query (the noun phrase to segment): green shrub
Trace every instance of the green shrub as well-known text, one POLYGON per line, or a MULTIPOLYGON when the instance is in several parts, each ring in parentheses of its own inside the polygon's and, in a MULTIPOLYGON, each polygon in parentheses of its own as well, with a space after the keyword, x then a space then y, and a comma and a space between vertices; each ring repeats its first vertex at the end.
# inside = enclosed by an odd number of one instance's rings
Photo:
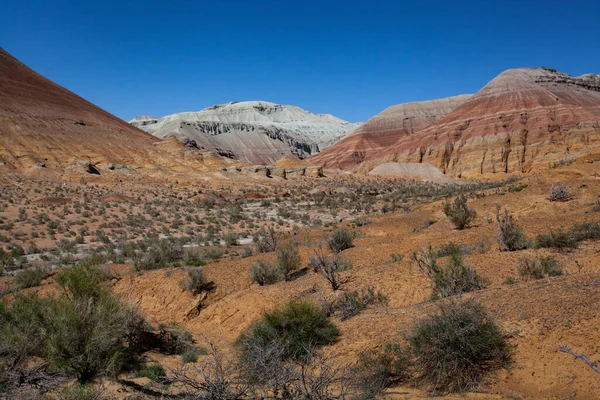
POLYGON ((561 252, 578 248, 578 241, 574 234, 568 231, 560 229, 555 231, 550 230, 548 234, 542 234, 537 236, 536 239, 535 244, 537 248, 553 248, 561 252))
POLYGON ((527 279, 541 279, 547 276, 558 276, 563 274, 562 267, 558 260, 553 256, 542 256, 538 258, 534 258, 526 257, 519 259, 518 267, 520 276, 527 279))
POLYGON ((500 213, 500 209, 498 206, 496 216, 498 228, 497 238, 502 250, 509 251, 515 251, 525 249, 529 246, 529 242, 526 237, 522 229, 516 222, 511 214, 505 209, 503 214, 500 213))
POLYGON ((286 245, 280 246, 276 249, 277 261, 277 265, 283 272, 287 278, 289 274, 300 267, 301 259, 298 250, 298 246, 294 244, 288 244, 286 245))
POLYGON ((339 330, 329 319, 326 313, 311 303, 299 301, 292 301, 287 304, 263 315, 262 319, 256 323, 246 332, 239 337, 236 343, 242 354, 242 361, 250 361, 258 352, 275 345, 281 348, 280 356, 282 360, 301 360, 311 357, 314 350, 322 346, 336 342, 339 336, 339 330))
POLYGON ((107 275, 97 266, 89 263, 78 264, 72 267, 65 268, 57 275, 55 279, 58 285, 70 296, 74 298, 91 297, 96 298, 105 295, 105 290, 101 285, 107 275))
POLYGON ((355 369, 357 386, 362 392, 362 398, 372 398, 383 393, 386 388, 407 380, 411 375, 411 357, 410 350, 398 344, 386 344, 380 351, 363 351, 359 353, 357 365, 355 369))
POLYGON ((251 276, 252 280, 262 286, 273 284, 281 281, 285 280, 285 272, 280 268, 278 264, 273 265, 273 264, 263 261, 258 261, 254 262, 251 266, 251 276))
POLYGON ((338 298, 334 301, 331 308, 338 316, 342 320, 349 319, 363 311, 366 310, 369 305, 374 304, 387 305, 388 301, 387 297, 380 292, 377 292, 373 287, 369 287, 361 291, 349 291, 345 292, 338 298))
POLYGON ((470 208, 468 205, 466 196, 460 195, 451 203, 445 203, 443 206, 443 211, 457 229, 461 230, 467 227, 476 219, 477 215, 474 209, 470 208))
POLYGON ((334 252, 334 253, 338 253, 346 249, 353 247, 353 241, 352 236, 348 230, 341 228, 337 228, 331 233, 327 239, 327 244, 330 250, 334 252))
POLYGON ((577 241, 594 240, 600 240, 600 220, 595 222, 588 222, 576 225, 571 228, 571 232, 577 241))
POLYGON ((57 400, 97 400, 101 399, 101 395, 99 391, 90 385, 83 385, 78 384, 60 389, 57 392, 57 400))
POLYGON ((419 321, 408 338, 415 358, 415 366, 421 378, 435 391, 459 392, 471 389, 480 383, 485 374, 501 368, 507 368, 512 360, 512 350, 507 342, 507 338, 482 306, 470 301, 460 303, 448 302, 440 305, 439 312, 419 321))
POLYGON ((181 357, 182 359, 182 363, 186 364, 189 363, 196 363, 198 360, 200 352, 195 348, 191 347, 190 347, 183 352, 181 357))
POLYGON ((529 186, 526 184, 520 184, 518 185, 512 185, 508 187, 508 191, 511 192, 519 192, 523 190, 529 186))
POLYGON ((41 356, 53 369, 76 376, 80 382, 86 382, 99 375, 113 375, 136 362, 136 345, 140 332, 145 328, 145 322, 134 309, 125 306, 100 285, 102 273, 99 268, 89 265, 79 265, 62 271, 56 278, 62 292, 60 296, 41 299, 18 296, 9 307, 2 306, 1 310, 0 327, 3 339, 0 344, 3 348, 0 353, 9 355, 17 362, 33 355, 41 356))
POLYGON ((48 272, 45 268, 38 267, 30 269, 24 270, 16 274, 15 279, 15 283, 17 287, 21 289, 39 286, 44 279, 48 276, 48 272))
POLYGON ((165 368, 160 364, 156 363, 156 364, 147 365, 143 369, 139 371, 138 376, 141 377, 145 377, 153 381, 158 382, 162 382, 166 376, 165 368))
POLYGON ((486 281, 477 274, 476 270, 465 262, 462 255, 457 247, 452 248, 447 265, 443 266, 438 264, 436 252, 430 247, 428 250, 423 250, 420 255, 415 252, 412 256, 412 260, 423 274, 432 282, 433 298, 441 298, 482 289, 486 287, 486 281))
POLYGON ((44 343, 46 336, 45 324, 48 313, 48 301, 40 299, 34 295, 29 295, 17 294, 13 301, 8 305, 0 302, 0 361, 2 359, 10 364, 17 365, 25 361, 31 356, 43 356, 43 351, 44 343))

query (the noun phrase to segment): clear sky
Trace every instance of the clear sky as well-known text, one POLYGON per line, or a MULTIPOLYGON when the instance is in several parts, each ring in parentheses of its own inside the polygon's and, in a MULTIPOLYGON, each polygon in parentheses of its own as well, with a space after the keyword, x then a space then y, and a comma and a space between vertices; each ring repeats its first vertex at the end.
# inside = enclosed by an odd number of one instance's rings
POLYGON ((363 121, 390 105, 475 92, 500 72, 508 68, 546 66, 574 75, 591 72, 600 73, 600 0, 466 0, 462 1, 324 0, 204 0, 186 1, 122 0, 118 1, 4 0, 1 8, 0 45, 35 70, 123 119, 142 114, 161 116, 182 111, 195 111, 214 104, 232 101, 261 100, 297 105, 312 112, 329 113, 350 121, 363 121))

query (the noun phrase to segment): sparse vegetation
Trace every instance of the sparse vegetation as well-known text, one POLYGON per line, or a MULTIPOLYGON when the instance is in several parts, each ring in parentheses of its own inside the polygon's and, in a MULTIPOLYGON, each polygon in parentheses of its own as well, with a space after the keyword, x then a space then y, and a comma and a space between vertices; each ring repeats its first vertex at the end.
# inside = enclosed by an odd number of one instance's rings
POLYGON ((362 393, 362 398, 372 398, 383 393, 385 389, 389 387, 407 380, 412 376, 412 356, 409 348, 396 344, 385 344, 382 349, 375 351, 363 351, 359 353, 356 369, 357 377, 357 385, 360 389, 362 393))
POLYGON ((326 254, 321 243, 313 250, 313 255, 310 260, 310 266, 313 270, 315 272, 319 273, 326 278, 330 284, 332 289, 336 290, 340 289, 342 285, 346 283, 349 279, 348 277, 344 278, 340 274, 345 271, 349 270, 353 267, 350 262, 344 259, 336 252, 330 255, 326 254))

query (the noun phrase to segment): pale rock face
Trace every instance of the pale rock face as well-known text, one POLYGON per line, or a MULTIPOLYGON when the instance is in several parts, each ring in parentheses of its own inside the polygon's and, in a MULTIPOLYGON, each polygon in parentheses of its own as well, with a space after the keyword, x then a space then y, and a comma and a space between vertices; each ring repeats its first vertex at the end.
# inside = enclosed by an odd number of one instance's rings
POLYGON ((159 138, 176 137, 180 139, 187 138, 195 141, 200 146, 214 150, 223 155, 254 164, 268 164, 276 161, 285 156, 294 155, 301 158, 317 153, 343 138, 347 133, 360 125, 347 122, 328 114, 314 114, 295 106, 283 105, 260 101, 236 102, 212 106, 198 112, 186 112, 174 114, 161 118, 156 118, 149 116, 139 116, 128 122, 133 125, 159 138))

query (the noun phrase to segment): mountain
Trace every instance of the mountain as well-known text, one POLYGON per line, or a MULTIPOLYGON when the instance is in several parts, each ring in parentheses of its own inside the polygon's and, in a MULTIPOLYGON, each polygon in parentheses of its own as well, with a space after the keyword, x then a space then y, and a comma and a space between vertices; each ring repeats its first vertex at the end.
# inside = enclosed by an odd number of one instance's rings
POLYGON ((444 116, 469 99, 471 95, 462 95, 443 99, 419 102, 414 102, 392 106, 379 113, 360 126, 347 137, 320 153, 310 158, 310 162, 330 168, 350 169, 363 162, 375 160, 382 157, 384 152, 395 145, 403 138, 410 136, 444 116))
POLYGON ((575 77, 546 68, 520 68, 504 71, 456 109, 414 135, 404 137, 388 150, 379 162, 395 161, 400 162, 429 162, 450 176, 476 176, 489 173, 527 172, 535 168, 563 162, 573 158, 600 152, 600 75, 590 74, 575 77))
POLYGON ((172 172, 189 170, 191 165, 200 167, 204 156, 190 157, 185 147, 178 143, 164 142, 116 117, 37 73, 0 48, 0 167, 15 169, 35 167, 64 170, 70 167, 80 167, 92 171, 86 163, 106 165, 111 170, 131 171, 136 170, 158 171, 162 169, 172 172))
POLYGON ((198 146, 218 152, 219 154, 254 164, 267 164, 272 163, 286 156, 294 155, 303 158, 321 151, 339 140, 359 125, 347 122, 328 114, 314 114, 295 106, 277 104, 261 101, 233 102, 209 107, 198 112, 183 112, 159 118, 148 116, 137 116, 129 122, 133 125, 159 138, 175 137, 194 141, 198 146))

